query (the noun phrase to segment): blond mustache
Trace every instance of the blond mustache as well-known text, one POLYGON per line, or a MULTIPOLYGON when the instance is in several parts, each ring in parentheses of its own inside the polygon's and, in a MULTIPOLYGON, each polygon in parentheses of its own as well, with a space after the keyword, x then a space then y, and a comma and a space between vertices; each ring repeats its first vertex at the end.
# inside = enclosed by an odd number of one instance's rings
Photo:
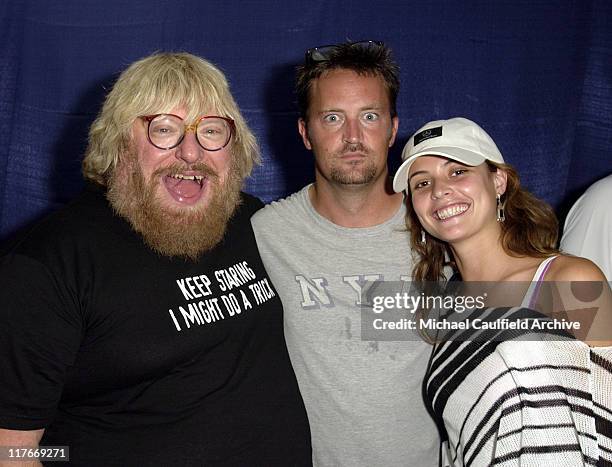
POLYGON ((179 163, 175 163, 171 165, 166 167, 160 168, 154 171, 153 176, 157 176, 173 174, 190 171, 197 172, 201 173, 201 174, 211 178, 218 178, 218 173, 208 165, 202 162, 197 163, 187 166, 184 164, 179 163))

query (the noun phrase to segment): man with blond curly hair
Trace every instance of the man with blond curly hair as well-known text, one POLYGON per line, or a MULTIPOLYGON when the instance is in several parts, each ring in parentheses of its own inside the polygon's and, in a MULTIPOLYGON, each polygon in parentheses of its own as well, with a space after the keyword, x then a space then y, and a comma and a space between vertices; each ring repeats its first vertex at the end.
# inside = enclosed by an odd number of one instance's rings
POLYGON ((249 219, 262 202, 240 191, 244 179, 259 160, 257 144, 232 97, 225 76, 209 62, 186 53, 164 53, 141 59, 121 74, 92 127, 82 170, 89 185, 79 198, 26 233, 0 261, 0 375, 0 443, 7 453, 36 452, 37 446, 58 446, 60 451, 45 451, 47 460, 69 459, 73 465, 267 465, 310 465, 310 436, 306 414, 285 346, 282 324, 282 306, 260 260, 249 219))

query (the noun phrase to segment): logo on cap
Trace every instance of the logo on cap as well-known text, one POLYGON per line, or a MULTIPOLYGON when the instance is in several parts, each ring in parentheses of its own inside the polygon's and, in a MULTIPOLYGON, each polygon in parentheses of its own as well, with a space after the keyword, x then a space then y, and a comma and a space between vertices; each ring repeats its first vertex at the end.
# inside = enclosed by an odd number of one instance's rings
POLYGON ((442 126, 438 126, 440 127, 436 127, 424 130, 419 133, 415 134, 414 139, 414 146, 416 146, 422 142, 429 139, 442 136, 442 126))

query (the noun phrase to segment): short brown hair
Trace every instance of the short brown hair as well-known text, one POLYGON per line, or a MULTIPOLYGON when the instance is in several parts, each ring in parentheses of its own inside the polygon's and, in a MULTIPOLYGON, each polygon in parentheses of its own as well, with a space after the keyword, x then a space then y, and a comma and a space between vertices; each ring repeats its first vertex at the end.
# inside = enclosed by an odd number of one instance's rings
POLYGON ((332 51, 326 59, 321 61, 315 61, 298 66, 296 70, 296 92, 299 111, 302 119, 307 120, 310 101, 310 91, 313 81, 332 70, 343 69, 351 70, 360 75, 373 76, 380 76, 384 83, 388 94, 392 119, 397 116, 397 96, 400 88, 399 77, 399 69, 397 65, 392 59, 390 49, 383 44, 372 47, 363 47, 351 42, 346 42, 334 46, 332 51))

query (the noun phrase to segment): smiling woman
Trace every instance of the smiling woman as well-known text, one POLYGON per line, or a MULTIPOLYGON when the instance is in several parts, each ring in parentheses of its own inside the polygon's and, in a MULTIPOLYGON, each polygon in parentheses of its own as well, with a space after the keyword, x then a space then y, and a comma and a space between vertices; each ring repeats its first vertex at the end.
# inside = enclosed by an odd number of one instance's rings
MULTIPOLYGON (((419 255, 412 274, 417 281, 444 280, 444 268, 449 266, 465 281, 495 282, 526 282, 520 301, 500 304, 492 295, 487 298, 487 310, 472 310, 468 317, 496 316, 499 322, 521 321, 517 317, 541 317, 556 322, 547 312, 565 310, 583 313, 578 319, 585 323, 583 305, 576 297, 574 284, 567 285, 567 281, 599 281, 594 319, 582 333, 574 333, 593 346, 577 340, 561 340, 552 332, 532 332, 525 340, 525 334, 494 331, 485 335, 473 332, 435 342, 424 383, 424 392, 432 417, 436 420, 443 442, 443 465, 556 465, 606 464, 612 461, 612 444, 607 427, 612 423, 612 301, 610 289, 601 271, 587 259, 563 255, 556 249, 557 221, 551 208, 521 187, 517 172, 508 165, 490 136, 475 123, 463 118, 429 122, 411 137, 402 154, 403 162, 394 179, 394 190, 406 190, 411 202, 407 203, 407 225, 410 231, 412 249, 419 255), (554 284, 558 293, 547 301, 539 297, 542 283, 554 284)), ((457 313, 450 312, 443 320, 453 322, 457 313)))
POLYGON ((436 156, 424 156, 415 161, 411 168, 410 182, 413 206, 420 223, 430 234, 447 242, 457 242, 486 234, 488 229, 499 230, 499 224, 495 221, 496 199, 505 190, 506 172, 493 166, 493 171, 484 163, 474 167, 470 167, 455 161, 436 156))

